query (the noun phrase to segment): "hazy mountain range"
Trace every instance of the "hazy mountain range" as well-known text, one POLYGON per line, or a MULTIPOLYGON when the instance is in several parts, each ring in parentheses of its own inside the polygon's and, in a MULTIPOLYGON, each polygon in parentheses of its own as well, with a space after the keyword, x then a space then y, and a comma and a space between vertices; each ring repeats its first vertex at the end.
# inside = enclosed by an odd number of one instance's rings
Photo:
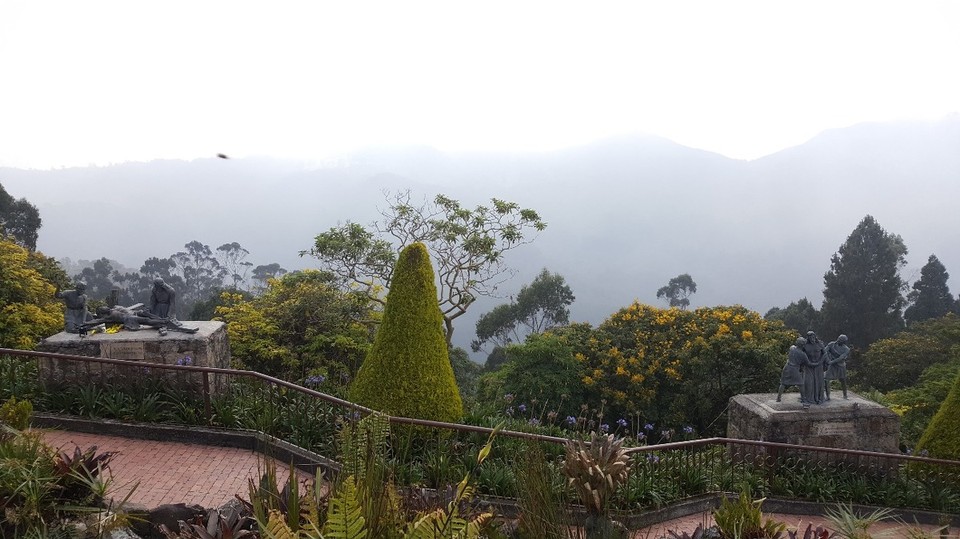
MULTIPOLYGON (((501 288, 504 295, 514 293, 543 267, 564 275, 577 297, 571 319, 596 323, 635 299, 657 305, 656 290, 677 274, 690 273, 699 286, 691 305, 743 304, 762 313, 805 296, 818 305, 831 256, 864 216, 871 213, 887 231, 902 235, 909 250, 904 276, 912 283, 932 252, 956 275, 960 275, 960 114, 935 122, 875 123, 828 131, 801 145, 752 161, 741 161, 649 136, 622 137, 548 153, 442 153, 429 148, 369 149, 333 162, 309 165, 263 158, 162 161, 46 171, 0 168, 0 182, 13 197, 25 197, 39 208, 43 221, 37 249, 55 258, 88 259, 107 257, 137 268, 148 256, 168 257, 193 239, 215 247, 235 240, 250 251, 254 265, 278 262, 289 270, 315 266, 312 259, 297 256, 318 233, 346 220, 368 224, 385 204, 383 190, 411 189, 416 197, 445 193, 472 207, 496 196, 537 210, 549 225, 533 243, 511 252, 507 260, 519 273, 501 288)), ((473 336, 474 319, 498 301, 481 301, 457 325, 456 343, 466 345, 473 336)), ((960 288, 956 276, 951 282, 955 293, 960 288)))

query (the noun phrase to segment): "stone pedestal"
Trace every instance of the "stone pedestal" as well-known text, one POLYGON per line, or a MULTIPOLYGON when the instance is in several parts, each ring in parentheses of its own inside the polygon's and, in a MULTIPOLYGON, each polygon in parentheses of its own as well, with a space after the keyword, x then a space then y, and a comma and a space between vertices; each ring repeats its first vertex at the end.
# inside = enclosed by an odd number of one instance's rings
POLYGON ((900 428, 900 418, 887 408, 849 391, 847 400, 842 398, 841 391, 833 391, 833 399, 822 404, 803 408, 796 393, 788 393, 782 396, 782 402, 776 402, 776 393, 737 395, 730 400, 727 438, 732 438, 831 448, 858 450, 887 453, 898 453, 898 443, 900 428))
MULTIPOLYGON (((141 378, 147 376, 162 376, 170 380, 195 387, 202 382, 202 374, 152 368, 148 364, 186 364, 197 366, 230 368, 230 354, 225 323, 216 321, 184 321, 183 326, 200 328, 195 334, 170 331, 164 336, 152 328, 135 331, 122 330, 114 334, 100 333, 85 336, 62 332, 43 340, 37 347, 38 351, 102 358, 130 360, 144 363, 143 367, 129 367, 90 362, 55 359, 40 359, 40 369, 42 380, 48 384, 81 383, 141 378)), ((227 381, 223 375, 209 375, 211 393, 215 393, 225 388, 227 381)))

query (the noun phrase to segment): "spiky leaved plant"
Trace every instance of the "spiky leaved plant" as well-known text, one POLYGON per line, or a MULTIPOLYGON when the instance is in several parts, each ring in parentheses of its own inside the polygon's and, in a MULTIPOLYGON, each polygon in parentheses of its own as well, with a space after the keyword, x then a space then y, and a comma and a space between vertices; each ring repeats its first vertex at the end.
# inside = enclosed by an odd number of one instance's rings
POLYGON ((222 512, 216 509, 210 509, 205 517, 199 516, 192 522, 179 521, 179 530, 175 532, 167 528, 165 524, 160 524, 160 530, 167 539, 235 539, 254 538, 258 537, 257 533, 250 528, 256 523, 253 518, 245 516, 236 510, 229 510, 222 512))
POLYGON ((565 457, 563 468, 569 486, 573 487, 588 512, 586 527, 587 537, 614 537, 625 534, 622 525, 607 518, 607 503, 622 483, 627 480, 629 471, 629 457, 623 447, 623 439, 617 439, 613 435, 591 432, 589 443, 579 440, 568 440, 565 444, 565 457))
POLYGON ((629 469, 629 458, 622 446, 624 440, 615 438, 611 433, 607 435, 591 432, 589 442, 578 440, 568 440, 565 444, 565 456, 563 471, 567 478, 568 485, 573 487, 588 512, 593 515, 601 515, 605 513, 608 499, 613 495, 621 483, 627 480, 629 469))

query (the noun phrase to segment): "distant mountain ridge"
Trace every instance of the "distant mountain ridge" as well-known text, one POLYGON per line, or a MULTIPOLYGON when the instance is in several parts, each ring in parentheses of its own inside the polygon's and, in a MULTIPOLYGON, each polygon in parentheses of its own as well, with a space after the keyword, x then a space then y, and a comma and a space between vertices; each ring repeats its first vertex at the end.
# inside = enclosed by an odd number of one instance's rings
MULTIPOLYGON (((874 123, 827 131, 805 143, 753 161, 736 160, 650 136, 618 137, 560 151, 533 153, 443 153, 430 148, 372 149, 347 156, 334 166, 316 167, 266 158, 163 161, 47 171, 0 169, 0 183, 15 197, 25 197, 39 207, 44 222, 37 247, 50 256, 77 259, 113 258, 136 268, 149 256, 167 257, 195 239, 214 247, 234 240, 250 250, 253 264, 277 262, 289 269, 315 266, 311 259, 297 256, 318 233, 346 220, 369 224, 385 204, 382 190, 411 189, 416 197, 444 193, 472 206, 500 197, 537 210, 549 225, 534 243, 511 252, 508 261, 519 274, 504 286, 504 295, 514 293, 544 266, 565 276, 577 297, 571 319, 597 323, 635 298, 656 305, 655 291, 678 273, 690 273, 699 286, 692 306, 739 303, 761 312, 805 296, 818 305, 829 259, 864 215, 871 214, 889 231, 901 235, 910 251, 904 277, 913 282, 928 255, 935 252, 947 269, 960 276, 960 212, 956 211, 960 181, 960 114, 935 122, 874 123)), ((459 322, 457 336, 468 343, 476 316, 498 303, 482 300, 459 322)))

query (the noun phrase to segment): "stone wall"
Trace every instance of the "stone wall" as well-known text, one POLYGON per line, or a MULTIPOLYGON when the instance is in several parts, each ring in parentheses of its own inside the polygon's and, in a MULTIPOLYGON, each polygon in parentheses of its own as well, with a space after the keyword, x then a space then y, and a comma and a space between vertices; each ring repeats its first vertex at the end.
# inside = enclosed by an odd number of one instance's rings
POLYGON ((728 420, 728 438, 774 442, 830 448, 848 449, 897 454, 900 429, 900 418, 888 408, 850 392, 849 399, 835 398, 821 405, 812 405, 808 408, 803 408, 793 393, 784 394, 782 402, 776 402, 776 393, 735 395, 730 401, 728 420))
MULTIPOLYGON (((193 334, 171 331, 164 335, 152 328, 135 331, 122 330, 116 334, 98 333, 84 336, 62 332, 43 340, 37 347, 38 351, 103 358, 130 360, 144 363, 143 367, 132 367, 56 359, 40 359, 41 379, 47 384, 81 384, 93 381, 129 380, 149 376, 161 376, 195 390, 202 382, 202 374, 154 369, 149 364, 186 364, 209 367, 230 368, 230 352, 225 323, 213 321, 189 321, 182 324, 187 327, 198 327, 199 331, 193 334)), ((210 375, 211 391, 215 393, 225 389, 227 381, 224 375, 210 375)))

